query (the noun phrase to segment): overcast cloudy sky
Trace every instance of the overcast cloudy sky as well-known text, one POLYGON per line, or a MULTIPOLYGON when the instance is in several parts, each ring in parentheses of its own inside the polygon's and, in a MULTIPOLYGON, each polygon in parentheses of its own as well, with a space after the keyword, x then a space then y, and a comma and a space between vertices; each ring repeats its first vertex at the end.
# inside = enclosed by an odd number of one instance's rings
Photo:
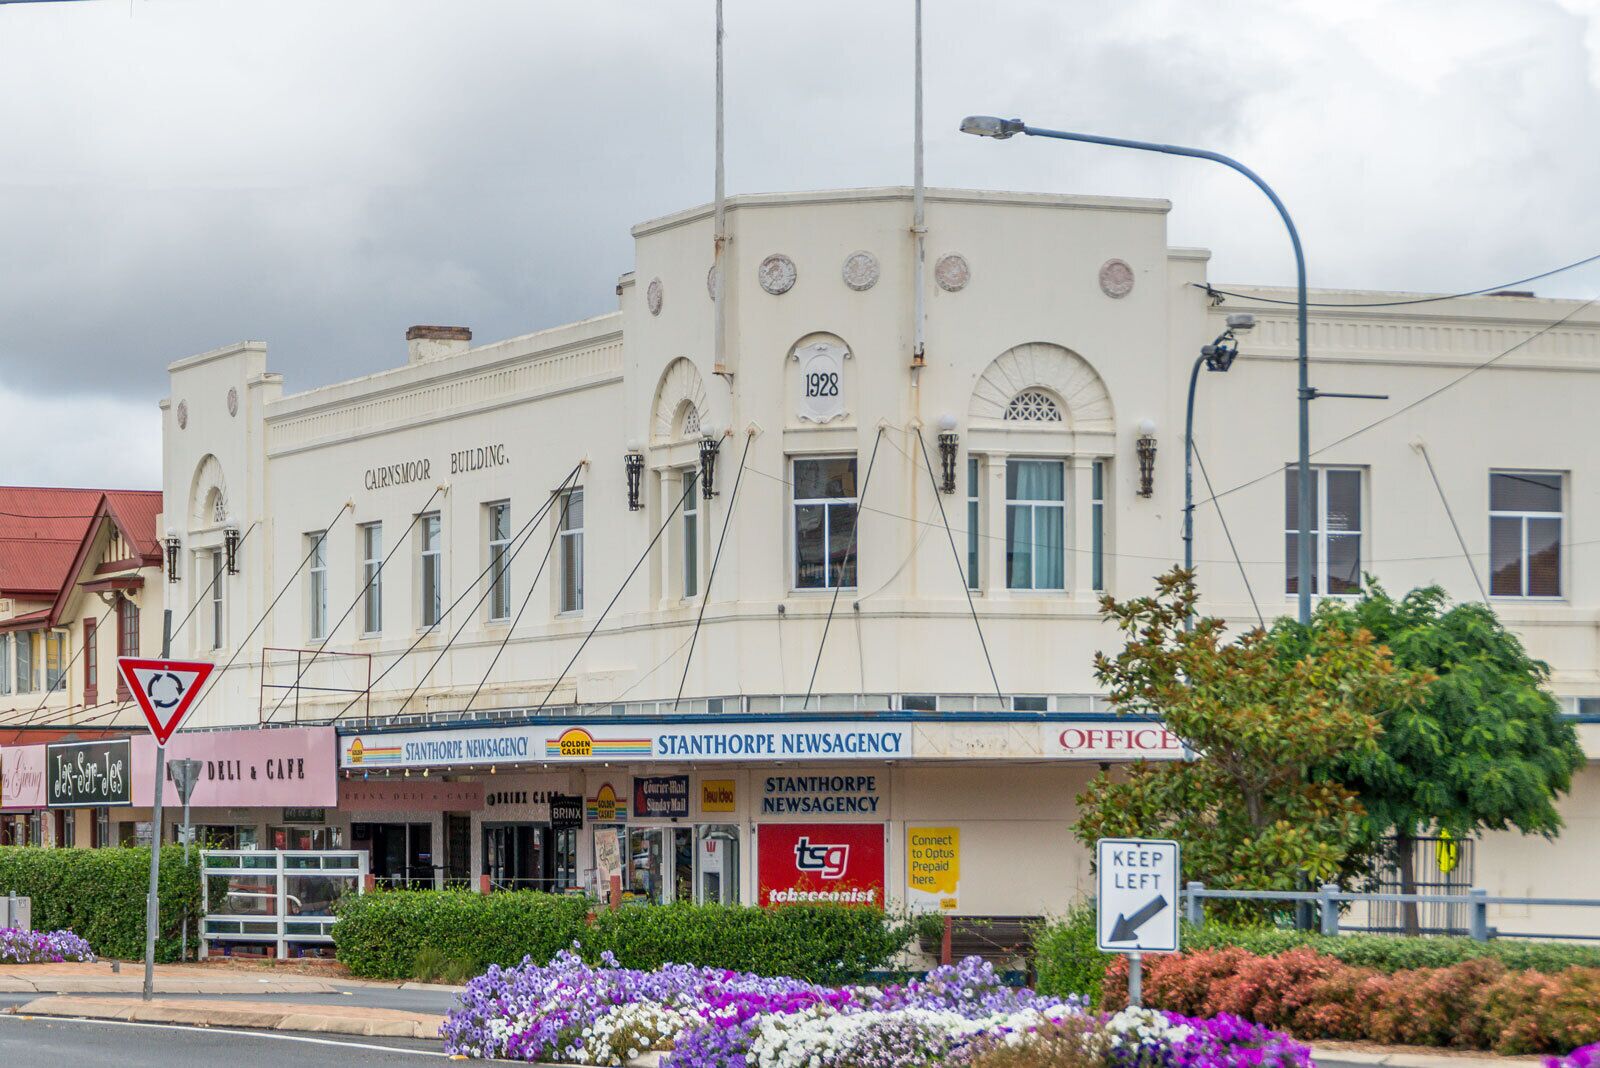
MULTIPOLYGON (((159 486, 158 400, 170 360, 242 338, 264 339, 291 392, 402 362, 405 326, 423 321, 469 325, 485 341, 609 310, 616 276, 631 266, 630 223, 709 199, 711 187, 712 0, 94 0, 0 6, 0 418, 11 433, 0 482, 159 486)), ((988 0, 925 0, 929 184, 1170 197, 1172 242, 1212 248, 1214 279, 1289 283, 1293 272, 1278 222, 1242 179, 1206 164, 1034 140, 997 145, 954 132, 966 112, 1020 114, 1037 123, 1209 146, 1241 157, 1274 183, 1298 218, 1316 286, 1449 290, 1493 284, 1600 251, 1594 196, 1600 173, 1600 0, 988 0)), ((910 182, 910 0, 727 0, 729 189, 732 193, 910 182)), ((1600 268, 1539 284, 1541 294, 1589 296, 1600 290, 1600 268)))

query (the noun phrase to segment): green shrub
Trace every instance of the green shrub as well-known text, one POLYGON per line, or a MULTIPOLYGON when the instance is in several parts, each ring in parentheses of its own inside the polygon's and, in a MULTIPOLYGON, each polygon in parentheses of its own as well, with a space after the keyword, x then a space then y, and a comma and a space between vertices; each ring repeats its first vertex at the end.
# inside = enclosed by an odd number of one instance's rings
POLYGON ((542 963, 580 937, 590 902, 581 898, 525 891, 485 895, 463 890, 375 890, 362 895, 347 894, 334 905, 338 921, 332 930, 337 958, 357 976, 388 979, 412 979, 420 959, 436 972, 431 978, 443 977, 456 961, 471 961, 474 965, 515 965, 526 955, 542 963))
MULTIPOLYGON (((32 926, 37 930, 68 929, 87 940, 98 956, 116 959, 144 959, 150 855, 149 847, 81 849, 71 848, 0 847, 0 894, 11 893, 32 898, 32 926)), ((185 867, 182 846, 163 846, 158 894, 160 915, 156 955, 158 962, 178 961, 184 917, 188 916, 191 951, 197 944, 197 925, 201 910, 198 850, 191 851, 189 864, 185 867)))
POLYGON ((793 906, 771 909, 743 906, 677 904, 663 907, 633 907, 600 914, 583 938, 584 956, 593 959, 609 949, 623 966, 648 969, 670 962, 743 971, 771 976, 785 975, 814 982, 833 984, 863 982, 869 973, 884 969, 895 955, 907 946, 914 932, 912 923, 891 922, 881 910, 837 905, 793 906))
POLYGON ((1095 909, 1092 903, 1075 907, 1063 918, 1044 923, 1036 930, 1034 939, 1036 988, 1041 994, 1060 997, 1075 993, 1086 996, 1097 1006, 1100 1002, 1105 971, 1113 957, 1097 949, 1095 909))
POLYGON ((1493 959, 1509 969, 1554 973, 1574 966, 1600 967, 1600 947, 1562 943, 1501 941, 1477 942, 1465 937, 1415 937, 1368 934, 1329 936, 1294 930, 1209 924, 1201 928, 1183 927, 1182 944, 1186 951, 1238 947, 1257 955, 1277 955, 1303 946, 1347 964, 1388 972, 1421 968, 1442 968, 1479 958, 1493 959))
POLYGON ((885 965, 910 941, 910 925, 888 922, 880 910, 835 906, 795 906, 767 910, 751 907, 683 904, 599 912, 591 926, 585 918, 593 904, 585 899, 522 891, 484 895, 466 891, 380 890, 340 899, 333 934, 337 958, 359 976, 390 979, 417 978, 461 981, 490 964, 514 965, 527 956, 540 963, 578 942, 586 959, 595 960, 609 950, 622 966, 649 969, 670 962, 794 977, 825 983, 858 982, 885 965))

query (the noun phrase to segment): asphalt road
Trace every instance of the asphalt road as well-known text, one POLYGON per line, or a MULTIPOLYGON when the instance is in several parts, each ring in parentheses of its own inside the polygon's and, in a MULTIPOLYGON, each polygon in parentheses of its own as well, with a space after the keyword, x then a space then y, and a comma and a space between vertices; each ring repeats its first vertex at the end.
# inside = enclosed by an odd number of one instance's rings
POLYGON ((354 1039, 89 1021, 30 1019, 0 1015, 0 1064, 12 1068, 59 1068, 63 1065, 105 1065, 117 1068, 211 1068, 274 1068, 335 1065, 341 1068, 368 1068, 416 1065, 420 1068, 446 1061, 437 1042, 403 1039, 366 1038, 354 1039))
MULTIPOLYGON (((426 990, 407 990, 378 986, 352 986, 335 993, 264 993, 228 994, 156 993, 156 999, 236 1001, 330 1005, 353 1005, 366 1007, 385 1008, 444 1015, 456 1007, 456 995, 448 991, 426 990)), ((19 1006, 48 994, 0 992, 0 1009, 19 1006)), ((73 997, 111 997, 122 998, 139 995, 136 991, 112 993, 73 993, 73 997)))

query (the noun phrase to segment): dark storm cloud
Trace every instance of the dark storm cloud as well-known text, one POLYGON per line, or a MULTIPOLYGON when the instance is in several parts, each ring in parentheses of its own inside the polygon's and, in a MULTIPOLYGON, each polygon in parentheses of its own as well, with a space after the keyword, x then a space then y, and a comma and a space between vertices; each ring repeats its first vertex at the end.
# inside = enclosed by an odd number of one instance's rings
MULTIPOLYGON (((711 186, 711 0, 560 3, 519 0, 108 0, 100 3, 0 6, 0 419, 62 421, 87 397, 126 415, 126 436, 141 443, 118 459, 117 478, 156 481, 155 408, 170 360, 245 337, 265 339, 290 391, 391 366, 403 358, 403 328, 418 321, 469 324, 481 340, 512 335, 612 308, 614 278, 631 267, 629 224, 708 199, 711 186)), ((1285 283, 1290 263, 1276 218, 1242 179, 1202 164, 1042 142, 981 143, 953 132, 967 111, 1019 113, 1036 122, 1212 146, 1242 157, 1271 179, 1299 216, 1316 285, 1447 289, 1492 283, 1597 251, 1586 195, 1600 178, 1593 0, 1103 4, 926 0, 928 173, 932 184, 1171 197, 1171 241, 1213 248, 1215 278, 1285 283)), ((910 171, 910 0, 820 0, 804 6, 728 0, 729 186, 733 192, 908 182, 910 171)), ((63 443, 41 466, 56 481, 108 481, 99 445, 63 443)), ((1544 292, 1589 295, 1593 272, 1542 286, 1544 292)))

